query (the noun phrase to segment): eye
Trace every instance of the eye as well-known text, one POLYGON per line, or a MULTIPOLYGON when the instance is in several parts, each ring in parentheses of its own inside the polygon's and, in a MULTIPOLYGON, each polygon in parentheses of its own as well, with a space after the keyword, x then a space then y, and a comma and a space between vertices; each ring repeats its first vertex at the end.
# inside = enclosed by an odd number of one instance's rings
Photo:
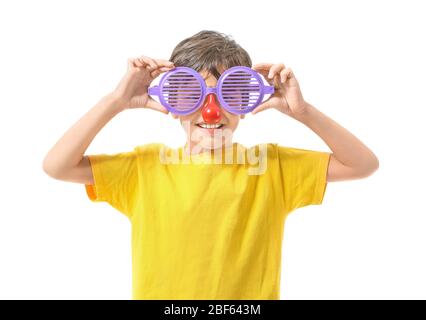
POLYGON ((242 97, 241 94, 242 94, 240 90, 231 90, 233 91, 228 91, 227 94, 227 98, 231 100, 237 100, 241 98, 242 97))

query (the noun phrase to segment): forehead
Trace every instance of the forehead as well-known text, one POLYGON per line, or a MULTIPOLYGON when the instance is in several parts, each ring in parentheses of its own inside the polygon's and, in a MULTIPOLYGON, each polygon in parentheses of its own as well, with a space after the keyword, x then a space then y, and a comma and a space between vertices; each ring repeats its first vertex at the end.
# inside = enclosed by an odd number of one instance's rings
MULTIPOLYGON (((217 80, 215 76, 208 71, 209 70, 204 70, 199 71, 199 73, 203 78, 208 86, 212 86, 216 84, 217 80)), ((221 74, 226 70, 226 68, 222 67, 217 69, 221 74)))

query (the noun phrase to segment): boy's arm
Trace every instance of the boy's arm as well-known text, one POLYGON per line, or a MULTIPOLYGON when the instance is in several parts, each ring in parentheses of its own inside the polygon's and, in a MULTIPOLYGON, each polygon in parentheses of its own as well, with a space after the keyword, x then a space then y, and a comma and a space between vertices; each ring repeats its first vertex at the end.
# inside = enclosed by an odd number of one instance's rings
POLYGON ((57 179, 86 184, 93 184, 93 179, 91 167, 88 157, 83 155, 94 138, 103 127, 117 114, 123 110, 119 101, 112 93, 103 98, 63 135, 47 154, 43 162, 43 170, 50 176, 57 179))
POLYGON ((327 182, 357 179, 367 177, 376 171, 379 166, 379 160, 371 150, 356 137, 336 122, 307 102, 306 106, 301 114, 292 114, 291 117, 306 125, 323 139, 332 151, 328 169, 327 178, 327 182))
POLYGON ((274 85, 275 91, 271 97, 251 112, 254 114, 270 108, 274 108, 306 125, 321 137, 333 152, 330 156, 327 177, 327 182, 363 178, 368 176, 378 169, 379 165, 378 159, 373 152, 358 139, 347 130, 305 101, 301 92, 299 84, 291 68, 286 67, 283 63, 274 64, 270 63, 261 63, 254 66, 253 69, 259 72, 266 78, 269 83, 274 85))
POLYGON ((99 131, 118 113, 128 108, 150 108, 167 114, 168 110, 148 95, 148 88, 151 82, 163 72, 173 69, 174 65, 169 61, 161 59, 153 59, 142 55, 140 58, 128 59, 127 64, 127 71, 115 90, 104 97, 75 124, 66 132, 47 154, 43 162, 43 170, 50 176, 57 179, 62 180, 86 184, 93 184, 94 182, 91 165, 88 156, 83 156, 86 150, 99 131))

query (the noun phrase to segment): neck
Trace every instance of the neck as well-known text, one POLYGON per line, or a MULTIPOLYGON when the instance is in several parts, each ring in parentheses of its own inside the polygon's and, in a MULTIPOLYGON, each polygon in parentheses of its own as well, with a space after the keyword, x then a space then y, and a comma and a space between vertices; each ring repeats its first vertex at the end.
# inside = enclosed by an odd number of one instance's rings
MULTIPOLYGON (((213 153, 215 149, 222 149, 226 148, 226 146, 222 144, 217 148, 214 149, 206 148, 198 146, 198 144, 190 141, 187 141, 184 146, 183 149, 186 154, 200 154, 206 152, 208 152, 213 153)), ((234 145, 233 144, 231 140, 230 146, 234 145)))

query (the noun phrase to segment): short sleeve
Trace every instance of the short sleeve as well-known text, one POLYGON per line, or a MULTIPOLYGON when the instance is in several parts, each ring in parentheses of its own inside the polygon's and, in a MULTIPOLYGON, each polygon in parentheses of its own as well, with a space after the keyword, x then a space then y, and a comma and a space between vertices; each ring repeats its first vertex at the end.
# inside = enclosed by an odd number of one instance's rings
POLYGON ((89 155, 88 157, 91 165, 94 183, 93 185, 85 184, 86 193, 90 200, 97 202, 101 201, 106 202, 131 219, 132 209, 137 196, 138 188, 138 162, 139 156, 137 147, 133 150, 128 152, 123 152, 112 154, 103 154, 89 155))
POLYGON ((327 152, 301 149, 297 148, 287 147, 277 145, 277 149, 278 159, 283 187, 284 195, 284 201, 287 214, 295 209, 310 205, 317 205, 322 204, 327 185, 327 172, 331 153, 327 152))

